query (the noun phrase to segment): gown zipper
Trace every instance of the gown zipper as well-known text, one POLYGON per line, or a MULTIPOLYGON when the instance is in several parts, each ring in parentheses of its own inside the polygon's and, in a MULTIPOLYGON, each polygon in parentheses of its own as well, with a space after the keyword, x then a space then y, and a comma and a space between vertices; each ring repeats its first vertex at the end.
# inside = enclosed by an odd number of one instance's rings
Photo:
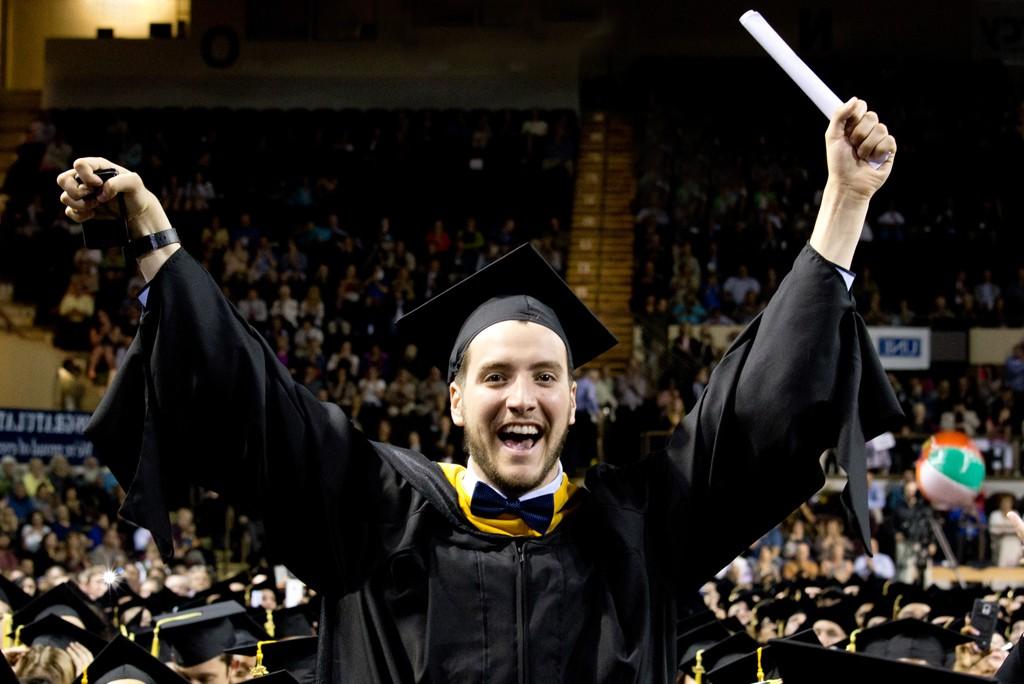
POLYGON ((527 617, 526 600, 526 550, 524 542, 514 542, 517 558, 516 593, 517 650, 517 667, 519 684, 527 684, 529 680, 527 672, 527 628, 526 621, 527 617))

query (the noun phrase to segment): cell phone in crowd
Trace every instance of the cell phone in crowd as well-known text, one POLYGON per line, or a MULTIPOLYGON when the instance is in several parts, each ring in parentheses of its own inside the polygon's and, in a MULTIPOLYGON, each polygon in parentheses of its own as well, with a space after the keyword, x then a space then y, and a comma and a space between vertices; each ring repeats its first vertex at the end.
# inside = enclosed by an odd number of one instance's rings
POLYGON ((975 599, 970 617, 971 626, 979 632, 974 638, 979 647, 986 651, 990 648, 992 637, 996 627, 998 611, 998 605, 993 602, 975 599))

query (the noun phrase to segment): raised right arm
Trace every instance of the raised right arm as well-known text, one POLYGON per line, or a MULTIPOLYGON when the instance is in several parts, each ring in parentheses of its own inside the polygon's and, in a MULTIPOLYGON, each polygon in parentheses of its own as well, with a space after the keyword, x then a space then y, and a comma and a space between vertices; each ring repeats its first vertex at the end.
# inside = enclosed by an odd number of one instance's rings
MULTIPOLYGON (((98 452, 128 493, 121 515, 152 532, 164 556, 172 552, 165 495, 196 483, 222 493, 265 520, 271 552, 317 589, 349 590, 358 587, 380 554, 375 527, 401 504, 400 487, 391 468, 382 465, 376 451, 336 405, 319 402, 289 375, 265 341, 226 299, 214 279, 179 245, 170 245, 140 259, 149 282, 145 311, 132 346, 87 430, 98 452)), ((75 169, 60 176, 69 217, 82 221, 99 214, 118 191, 125 194, 133 235, 170 227, 162 208, 136 175, 126 172, 108 181, 98 201, 81 200, 88 190, 72 187, 75 173, 89 183, 88 171, 103 167, 105 160, 78 160, 75 169)))

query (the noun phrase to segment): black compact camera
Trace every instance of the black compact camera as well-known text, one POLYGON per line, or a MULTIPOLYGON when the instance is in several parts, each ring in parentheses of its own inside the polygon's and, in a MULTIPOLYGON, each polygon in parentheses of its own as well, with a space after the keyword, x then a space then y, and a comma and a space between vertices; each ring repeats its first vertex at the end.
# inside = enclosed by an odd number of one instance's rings
MULTIPOLYGON (((117 195, 119 217, 114 219, 95 218, 82 224, 84 244, 86 248, 104 250, 113 247, 125 248, 131 239, 128 227, 126 206, 123 195, 117 195)), ((105 182, 117 175, 117 171, 111 168, 98 170, 94 173, 105 182)), ((97 188, 86 198, 96 198, 103 188, 97 188)), ((81 179, 76 175, 75 181, 81 185, 81 179)))

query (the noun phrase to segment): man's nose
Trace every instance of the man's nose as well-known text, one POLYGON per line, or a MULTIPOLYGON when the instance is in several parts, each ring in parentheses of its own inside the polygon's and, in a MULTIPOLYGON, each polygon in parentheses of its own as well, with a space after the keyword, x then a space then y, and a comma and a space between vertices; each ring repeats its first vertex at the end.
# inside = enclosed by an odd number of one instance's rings
POLYGON ((519 412, 525 412, 533 410, 537 404, 532 383, 528 377, 519 376, 516 380, 510 387, 506 400, 506 404, 509 410, 519 412))

